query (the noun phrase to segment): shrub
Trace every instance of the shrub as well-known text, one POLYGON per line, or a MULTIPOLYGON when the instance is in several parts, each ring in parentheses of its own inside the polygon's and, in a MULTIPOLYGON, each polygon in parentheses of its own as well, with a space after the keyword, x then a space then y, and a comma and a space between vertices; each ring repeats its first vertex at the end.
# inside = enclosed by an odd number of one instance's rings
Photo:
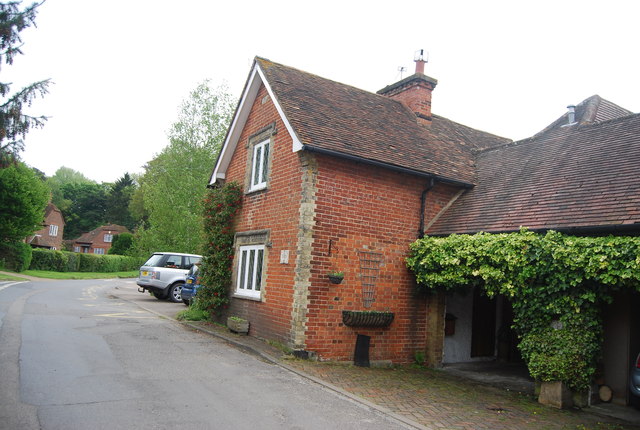
POLYGON ((23 242, 19 242, 9 243, 5 242, 0 244, 0 265, 6 269, 21 272, 28 268, 32 259, 32 250, 31 246, 23 242))

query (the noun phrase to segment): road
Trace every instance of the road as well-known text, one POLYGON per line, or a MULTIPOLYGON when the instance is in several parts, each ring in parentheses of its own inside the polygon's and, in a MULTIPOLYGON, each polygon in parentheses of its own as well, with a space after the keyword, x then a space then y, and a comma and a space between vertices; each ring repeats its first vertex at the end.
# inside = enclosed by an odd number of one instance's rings
MULTIPOLYGON (((194 331, 111 294, 115 288, 134 292, 135 284, 130 280, 44 281, 0 283, 0 429, 306 429, 398 429, 407 427, 394 420, 280 367, 244 353, 214 337, 194 331)), ((181 305, 157 301, 141 294, 141 299, 156 307, 171 306, 178 310, 181 305)))

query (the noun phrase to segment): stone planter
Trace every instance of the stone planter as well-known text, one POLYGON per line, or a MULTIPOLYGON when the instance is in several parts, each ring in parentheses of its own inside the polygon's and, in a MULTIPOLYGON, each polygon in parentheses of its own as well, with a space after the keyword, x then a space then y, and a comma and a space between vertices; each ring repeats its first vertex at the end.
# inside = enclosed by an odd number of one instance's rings
POLYGON ((568 389, 564 383, 557 381, 552 382, 542 382, 540 386, 540 391, 538 399, 539 403, 554 407, 560 409, 564 409, 573 407, 573 393, 568 389))
POLYGON ((243 319, 231 317, 227 317, 227 326, 231 332, 242 334, 248 334, 249 328, 249 322, 243 319))
POLYGON ((359 327, 385 327, 390 325, 394 318, 394 314, 392 312, 370 311, 354 311, 342 310, 342 318, 343 322, 346 326, 359 327))

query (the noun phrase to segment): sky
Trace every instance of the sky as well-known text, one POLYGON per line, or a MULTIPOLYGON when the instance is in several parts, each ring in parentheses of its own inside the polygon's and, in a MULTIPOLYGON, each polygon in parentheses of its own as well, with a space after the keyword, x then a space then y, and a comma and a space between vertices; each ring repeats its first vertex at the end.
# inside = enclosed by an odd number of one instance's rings
POLYGON ((468 126, 516 140, 533 135, 566 112, 566 107, 596 94, 634 112, 640 112, 640 56, 638 52, 640 1, 632 0, 442 1, 325 0, 321 2, 295 1, 120 0, 98 1, 76 0, 47 0, 40 8, 35 27, 22 32, 24 54, 0 70, 0 81, 13 83, 14 91, 36 80, 52 79, 49 95, 35 101, 29 113, 51 117, 43 128, 28 133, 21 159, 51 177, 62 166, 71 168, 98 182, 114 182, 125 173, 142 173, 145 165, 168 144, 167 131, 177 119, 180 104, 199 83, 208 78, 214 87, 225 83, 234 96, 240 96, 255 55, 372 92, 400 79, 399 67, 406 67, 404 78, 415 71, 414 53, 422 48, 428 56, 425 74, 439 80, 432 99, 432 112, 468 126))

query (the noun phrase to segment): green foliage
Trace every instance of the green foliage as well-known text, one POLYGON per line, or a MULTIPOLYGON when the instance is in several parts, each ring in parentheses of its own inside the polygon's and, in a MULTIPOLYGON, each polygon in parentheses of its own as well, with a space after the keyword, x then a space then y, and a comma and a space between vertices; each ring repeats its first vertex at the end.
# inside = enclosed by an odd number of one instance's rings
POLYGON ((228 290, 231 282, 232 266, 234 251, 233 245, 234 239, 234 231, 233 224, 235 216, 240 208, 243 194, 239 184, 232 182, 210 190, 205 200, 204 227, 206 242, 200 273, 202 286, 198 292, 197 299, 201 307, 213 312, 227 305, 229 301, 228 290))
POLYGON ((30 269, 35 270, 62 272, 101 272, 105 273, 116 272, 122 272, 136 270, 144 263, 144 259, 136 257, 132 257, 117 255, 101 255, 77 253, 64 251, 57 251, 42 249, 34 249, 30 269))
POLYGON ((4 242, 0 242, 0 267, 13 271, 21 272, 29 268, 32 258, 32 250, 31 246, 23 242, 16 242, 10 243, 4 242))
POLYGON ((553 375, 572 378, 562 381, 573 387, 585 387, 591 379, 599 353, 602 329, 599 311, 602 304, 611 302, 613 292, 624 289, 640 289, 640 237, 574 237, 551 231, 542 236, 524 229, 517 233, 499 234, 452 235, 445 238, 427 237, 414 242, 406 264, 415 274, 421 288, 448 291, 454 291, 475 286, 483 288, 490 297, 499 294, 507 296, 512 303, 515 315, 514 328, 522 340, 520 348, 532 374, 546 377, 553 375), (569 375, 559 363, 565 361, 572 364, 572 368, 579 373, 569 375), (550 332, 549 326, 556 322, 565 328, 550 332), (538 349, 537 345, 546 334, 546 344, 538 349), (589 331, 589 336, 577 336, 579 330, 589 331))
POLYGON ((190 306, 185 310, 181 311, 177 314, 176 319, 186 321, 205 321, 209 319, 209 311, 198 308, 194 300, 194 304, 190 306))
POLYGON ((126 233, 121 233, 113 237, 112 245, 107 254, 114 255, 131 255, 134 251, 134 238, 133 234, 124 232, 126 233))
POLYGON ((233 104, 225 88, 210 89, 206 82, 197 87, 183 103, 178 120, 173 125, 169 133, 170 144, 145 167, 145 173, 139 180, 140 188, 133 197, 132 208, 140 219, 146 220, 144 224, 136 233, 136 245, 140 254, 147 254, 160 250, 169 250, 177 252, 198 252, 202 245, 202 203, 208 182, 233 112, 233 104), (140 199, 143 203, 143 208, 139 208, 140 199))
POLYGON ((106 213, 108 188, 105 184, 90 183, 68 183, 63 185, 61 189, 64 199, 69 200, 70 203, 66 210, 61 209, 65 222, 64 239, 73 239, 77 238, 82 234, 90 231, 102 225, 106 224, 106 213))
POLYGON ((0 223, 0 242, 17 242, 41 228, 44 217, 44 212, 49 198, 47 186, 39 179, 34 171, 22 163, 16 163, 4 168, 0 168, 0 208, 2 208, 0 223))
POLYGON ((133 194, 137 187, 129 173, 126 173, 109 187, 106 198, 106 211, 105 218, 107 223, 111 223, 124 226, 131 230, 135 227, 135 223, 130 211, 129 207, 133 194))
MULTIPOLYGON (((30 106, 36 97, 45 95, 48 91, 49 80, 44 80, 29 85, 15 93, 10 95, 10 83, 0 83, 0 95, 3 99, 0 105, 0 168, 8 166, 16 161, 19 153, 25 148, 22 139, 30 129, 42 127, 47 118, 43 116, 35 117, 23 113, 23 108, 30 106)), ((22 10, 19 8, 20 2, 0 3, 0 62, 11 66, 16 55, 22 54, 22 41, 19 33, 27 28, 35 25, 36 9, 42 4, 34 3, 22 10)))
POLYGON ((519 347, 528 366, 531 376, 537 380, 545 382, 564 381, 571 390, 582 391, 588 389, 592 377, 596 369, 596 358, 599 353, 599 347, 601 339, 601 331, 588 329, 580 326, 555 328, 550 326, 534 330, 524 335, 520 343, 519 347))
POLYGON ((46 179, 46 183, 51 191, 52 203, 62 211, 63 215, 68 211, 73 201, 64 197, 62 189, 64 185, 71 184, 95 184, 95 182, 86 177, 81 173, 70 168, 63 166, 56 170, 54 175, 46 179))

